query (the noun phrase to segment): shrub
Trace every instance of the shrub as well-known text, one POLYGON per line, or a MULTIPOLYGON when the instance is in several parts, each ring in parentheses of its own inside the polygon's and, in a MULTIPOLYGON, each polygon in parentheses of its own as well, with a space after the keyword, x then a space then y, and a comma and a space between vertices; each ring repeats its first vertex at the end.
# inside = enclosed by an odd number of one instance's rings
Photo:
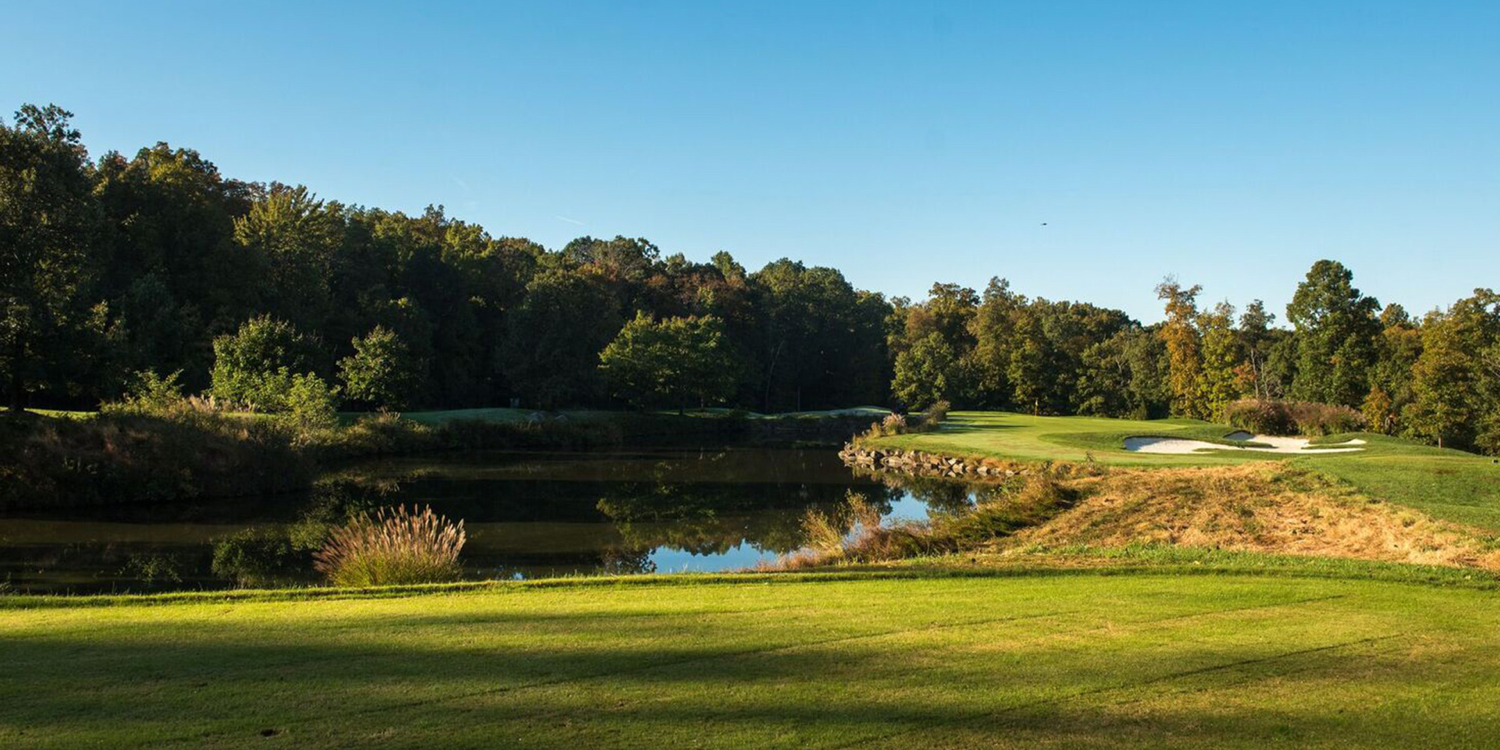
POLYGON ((945 400, 939 400, 927 408, 923 413, 919 425, 919 429, 924 432, 936 430, 945 420, 951 408, 951 404, 945 400))
POLYGON ((307 372, 311 367, 315 348, 310 340, 288 323, 264 316, 245 321, 234 335, 220 336, 213 341, 215 360, 211 374, 213 395, 222 400, 246 405, 260 411, 284 411, 283 401, 292 384, 292 372, 307 372))
POLYGON ((873 423, 861 437, 870 439, 907 433, 910 426, 904 416, 893 413, 885 417, 881 422, 873 423))
POLYGON ((425 366, 396 333, 382 326, 376 326, 366 337, 353 339, 354 354, 339 361, 340 373, 345 383, 346 397, 383 409, 401 409, 406 407, 417 394, 425 377, 425 366))
POLYGON ((304 430, 329 428, 337 424, 336 409, 338 388, 330 386, 313 373, 291 376, 282 404, 285 412, 284 418, 297 428, 304 430))
POLYGON ((1242 399, 1226 406, 1226 420, 1232 426, 1258 434, 1320 436, 1357 431, 1363 427, 1365 419, 1359 412, 1349 407, 1311 402, 1292 402, 1272 400, 1242 399))
POLYGON ((113 503, 144 503, 196 497, 224 497, 274 493, 305 487, 313 472, 311 458, 292 446, 290 430, 275 421, 227 416, 198 399, 182 399, 172 406, 147 411, 127 404, 109 404, 95 418, 84 420, 61 419, 31 415, 0 419, 0 507, 48 507, 113 503))
POLYGON ((384 508, 372 515, 357 516, 346 525, 332 530, 322 549, 315 553, 316 566, 334 585, 347 586, 397 585, 450 581, 459 578, 458 555, 466 540, 463 521, 454 524, 426 507, 420 513, 403 505, 394 509, 384 508))
POLYGON ((1286 401, 1255 399, 1242 399, 1230 403, 1225 408, 1226 422, 1232 426, 1255 434, 1276 435, 1292 435, 1297 433, 1297 426, 1286 401))
POLYGON ((1301 434, 1312 436, 1330 435, 1358 431, 1364 427, 1364 417, 1357 411, 1347 406, 1295 401, 1292 405, 1292 414, 1301 434))
POLYGON ((119 404, 113 405, 120 411, 133 411, 141 413, 159 413, 168 411, 182 404, 185 399, 179 379, 183 371, 177 370, 164 377, 158 375, 152 370, 135 372, 128 385, 125 396, 119 404))

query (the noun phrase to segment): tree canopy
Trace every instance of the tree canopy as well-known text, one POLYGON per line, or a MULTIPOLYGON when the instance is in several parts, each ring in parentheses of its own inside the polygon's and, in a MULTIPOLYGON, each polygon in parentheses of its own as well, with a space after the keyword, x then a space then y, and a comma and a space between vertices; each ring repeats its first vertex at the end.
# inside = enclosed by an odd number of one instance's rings
POLYGON ((457 408, 516 404, 534 408, 653 408, 719 404, 771 412, 878 404, 917 409, 935 402, 1048 414, 1217 418, 1235 398, 1286 398, 1355 406, 1373 430, 1500 454, 1500 304, 1487 288, 1419 318, 1360 293, 1351 270, 1335 260, 1316 261, 1296 287, 1283 328, 1262 302, 1200 304, 1203 288, 1169 279, 1156 288, 1164 319, 1145 325, 1122 312, 1084 302, 1027 297, 997 275, 981 291, 953 281, 937 283, 918 301, 857 288, 837 269, 781 258, 750 271, 725 250, 698 261, 639 237, 579 237, 556 250, 455 218, 439 205, 411 214, 323 199, 306 186, 235 181, 195 150, 165 143, 91 160, 65 109, 27 105, 0 127, 0 375, 8 405, 91 408, 152 377, 230 404, 325 417, 339 397, 355 408, 457 408))

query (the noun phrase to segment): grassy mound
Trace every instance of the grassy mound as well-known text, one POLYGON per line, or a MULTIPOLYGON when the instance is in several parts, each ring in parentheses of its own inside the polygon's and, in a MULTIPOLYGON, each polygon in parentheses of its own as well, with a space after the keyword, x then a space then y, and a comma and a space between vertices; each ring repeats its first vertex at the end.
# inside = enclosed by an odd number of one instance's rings
POLYGON ((1349 483, 1371 498, 1414 507, 1438 519, 1470 525, 1491 531, 1500 531, 1500 461, 1459 451, 1433 448, 1390 437, 1365 433, 1328 436, 1317 442, 1340 442, 1357 437, 1368 441, 1361 452, 1287 455, 1230 451, 1183 455, 1142 454, 1124 450, 1124 438, 1134 436, 1170 437, 1220 442, 1233 428, 1192 420, 1138 421, 1088 417, 1039 417, 999 412, 954 412, 938 431, 887 437, 872 441, 875 445, 953 455, 1037 462, 1059 462, 1134 467, 1236 466, 1251 462, 1278 461, 1317 472, 1349 483))

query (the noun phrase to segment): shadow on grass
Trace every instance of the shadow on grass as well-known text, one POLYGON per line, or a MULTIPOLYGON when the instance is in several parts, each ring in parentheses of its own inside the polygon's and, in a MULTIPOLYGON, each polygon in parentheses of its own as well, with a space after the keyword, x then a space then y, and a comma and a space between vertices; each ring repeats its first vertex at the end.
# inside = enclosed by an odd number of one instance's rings
MULTIPOLYGON (((960 618, 936 610, 921 618, 819 618, 792 608, 785 617, 769 618, 759 609, 628 618, 504 612, 369 618, 360 626, 308 623, 305 634, 268 623, 219 625, 210 617, 188 627, 85 630, 0 643, 8 668, 0 711, 0 740, 13 732, 10 747, 82 744, 237 746, 261 741, 266 730, 303 746, 357 747, 385 738, 401 746, 769 746, 922 745, 1116 744, 1122 729, 1146 746, 1168 733, 1194 747, 1252 746, 1278 738, 1359 746, 1443 746, 1495 717, 1496 706, 1465 705, 1458 694, 1424 704, 1423 722, 1363 697, 1375 691, 1393 699, 1467 678, 1494 686, 1493 657, 1473 650, 1417 651, 1386 622, 1347 621, 1328 627, 1329 612, 1319 610, 1322 629, 1286 618, 1287 607, 1328 602, 1273 595, 1243 607, 1209 608, 1163 603, 1164 611, 1080 615, 1047 607, 1025 614, 983 613, 982 601, 960 618)), ((872 615, 882 608, 873 600, 855 608, 872 615)))

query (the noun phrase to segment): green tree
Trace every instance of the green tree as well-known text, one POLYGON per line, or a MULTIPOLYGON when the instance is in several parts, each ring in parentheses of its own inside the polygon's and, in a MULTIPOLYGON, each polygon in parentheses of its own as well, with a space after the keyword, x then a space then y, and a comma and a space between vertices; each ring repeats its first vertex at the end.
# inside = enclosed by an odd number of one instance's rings
POLYGON ((1447 312, 1430 314, 1422 327, 1422 350, 1413 368, 1412 382, 1413 401, 1403 410, 1402 419, 1408 432, 1447 447, 1480 449, 1500 454, 1500 296, 1488 289, 1477 289, 1473 296, 1458 301, 1447 312))
POLYGON ((78 355, 87 347, 92 305, 87 296, 95 269, 93 248, 99 225, 99 214, 92 193, 92 181, 87 154, 69 121, 72 114, 53 105, 42 108, 26 104, 16 113, 14 127, 0 122, 0 371, 8 385, 7 401, 12 410, 24 408, 29 391, 49 381, 48 371, 64 360, 78 355))
POLYGON ((899 328, 891 333, 891 348, 895 352, 892 390, 898 401, 910 407, 925 406, 941 400, 965 405, 972 402, 971 360, 974 343, 971 325, 979 304, 979 297, 973 290, 954 284, 933 284, 927 299, 916 305, 903 305, 899 328))
POLYGON ((272 314, 308 330, 319 330, 331 312, 330 281, 334 258, 344 237, 344 222, 341 205, 318 200, 306 187, 276 184, 241 217, 235 221, 234 238, 265 267, 264 305, 272 314))
POLYGON ((547 408, 596 401, 604 390, 597 366, 599 353, 619 331, 621 326, 618 302, 597 274, 553 267, 540 273, 527 285, 525 301, 507 319, 506 335, 501 354, 502 367, 515 392, 528 404, 547 408))
POLYGON ((1028 314, 1019 318, 1014 333, 1014 343, 1011 348, 1007 372, 1007 378, 1013 387, 1012 402, 1035 415, 1041 412, 1051 390, 1049 380, 1050 346, 1040 321, 1036 316, 1028 314))
POLYGON ((946 339, 939 332, 933 332, 909 346, 896 357, 892 387, 893 394, 900 403, 915 408, 945 400, 950 402, 961 398, 967 390, 967 380, 963 361, 946 339))
POLYGON ((975 344, 972 358, 975 380, 975 399, 981 406, 1002 407, 1012 403, 1013 388, 1008 375, 1015 338, 1014 331, 1018 318, 1028 303, 1026 298, 1011 291, 1008 280, 992 277, 983 293, 982 299, 969 325, 975 344))
POLYGON ((1372 429, 1394 435, 1403 429, 1400 416, 1414 398, 1412 381, 1414 369, 1422 350, 1422 332, 1400 305, 1391 304, 1382 312, 1380 318, 1381 330, 1376 361, 1370 374, 1371 392, 1362 408, 1372 429))
POLYGON ((886 320, 892 307, 881 295, 856 291, 837 269, 809 266, 782 258, 753 273, 750 280, 762 316, 757 359, 763 368, 758 375, 762 408, 767 411, 796 410, 885 401, 890 381, 886 351, 886 320))
POLYGON ((339 361, 341 378, 344 382, 344 395, 348 398, 378 408, 402 409, 408 406, 420 387, 424 376, 422 363, 396 333, 382 326, 376 326, 365 337, 353 339, 354 354, 339 361))
POLYGON ((732 358, 724 340, 722 322, 715 317, 676 317, 655 321, 646 313, 642 312, 625 325, 599 355, 600 366, 615 395, 638 407, 673 405, 681 412, 688 404, 706 405, 720 403, 732 393, 735 381, 732 358))
POLYGON ((1214 419, 1222 418, 1226 406, 1241 395, 1238 371, 1242 362, 1240 342, 1233 328, 1234 308, 1226 302, 1221 302, 1210 310, 1200 314, 1198 321, 1201 337, 1202 366, 1201 387, 1201 402, 1204 415, 1214 419))
POLYGON ((158 143, 129 158, 110 152, 97 163, 95 193, 105 221, 101 255, 108 259, 99 285, 123 334, 124 366, 128 369, 182 370, 184 386, 199 391, 208 385, 212 361, 211 340, 214 334, 228 331, 253 314, 263 286, 258 266, 234 240, 234 218, 248 211, 255 187, 222 177, 215 166, 193 150, 158 143))
POLYGON ((1274 329, 1275 315, 1267 311, 1263 302, 1258 299, 1248 304, 1239 319, 1238 333, 1239 345, 1244 357, 1242 368, 1243 375, 1241 379, 1247 384, 1249 393, 1257 399, 1270 399, 1279 397, 1282 391, 1281 386, 1273 374, 1270 361, 1280 330, 1274 329))
POLYGON ((1296 399, 1359 407, 1369 388, 1371 370, 1375 362, 1380 328, 1376 315, 1380 308, 1377 300, 1365 296, 1352 285, 1352 272, 1336 261, 1320 260, 1314 264, 1287 307, 1287 316, 1296 331, 1297 351, 1296 371, 1292 381, 1291 394, 1296 399))

